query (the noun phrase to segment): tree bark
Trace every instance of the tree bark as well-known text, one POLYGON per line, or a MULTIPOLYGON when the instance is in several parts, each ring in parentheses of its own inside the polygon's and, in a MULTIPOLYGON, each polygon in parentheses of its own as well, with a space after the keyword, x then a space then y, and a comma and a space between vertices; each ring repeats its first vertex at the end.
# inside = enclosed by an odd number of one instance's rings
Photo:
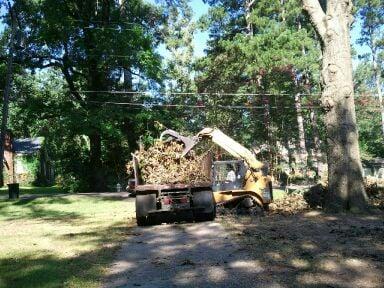
POLYGON ((301 102, 301 98, 300 93, 296 93, 295 96, 295 105, 297 122, 298 126, 299 138, 299 161, 301 165, 306 165, 307 161, 308 155, 305 142, 305 137, 304 122, 302 113, 301 102))
MULTIPOLYGON (((372 52, 372 57, 373 67, 375 82, 377 93, 379 100, 379 104, 381 116, 381 123, 382 133, 384 137, 384 108, 383 97, 381 87, 381 72, 378 66, 377 59, 377 52, 375 48, 371 48, 372 52)), ((370 42, 372 42, 371 47, 374 47, 373 40, 370 42)))
POLYGON ((9 104, 9 97, 12 85, 13 67, 14 40, 16 31, 16 20, 13 9, 8 1, 9 11, 11 18, 11 31, 9 51, 9 57, 7 63, 7 69, 6 80, 3 97, 2 117, 1 121, 0 144, 0 163, 1 167, 0 172, 0 188, 4 185, 4 150, 5 138, 8 124, 9 104))
POLYGON ((90 166, 90 188, 92 192, 104 192, 106 185, 104 177, 104 171, 102 166, 101 155, 102 154, 101 147, 101 137, 99 133, 95 132, 89 136, 90 140, 90 162, 89 160, 90 166))
POLYGON ((312 124, 313 147, 312 152, 312 158, 314 166, 315 170, 316 168, 317 175, 319 175, 319 159, 321 154, 320 147, 320 140, 318 126, 318 120, 316 112, 313 108, 310 111, 310 120, 312 124))
POLYGON ((322 96, 322 105, 325 110, 325 122, 327 134, 327 146, 329 191, 326 206, 327 210, 336 211, 350 210, 355 211, 364 211, 367 207, 367 198, 363 183, 362 170, 358 141, 358 134, 356 122, 352 75, 352 66, 350 46, 350 26, 352 22, 352 0, 328 0, 325 14, 318 0, 303 0, 303 7, 308 13, 320 37, 322 44, 323 59, 321 76, 323 89, 322 96))

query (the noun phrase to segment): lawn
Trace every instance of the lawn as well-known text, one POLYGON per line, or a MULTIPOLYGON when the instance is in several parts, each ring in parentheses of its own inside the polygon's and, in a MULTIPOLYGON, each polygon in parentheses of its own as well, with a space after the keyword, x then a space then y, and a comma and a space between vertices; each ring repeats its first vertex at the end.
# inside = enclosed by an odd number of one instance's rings
MULTIPOLYGON (((45 195, 49 195, 65 193, 65 191, 63 191, 61 187, 57 186, 45 187, 25 186, 20 186, 20 195, 27 195, 31 194, 40 195, 44 194, 45 195)), ((0 188, 0 196, 3 195, 8 195, 8 188, 9 187, 5 186, 0 188)))
POLYGON ((104 271, 113 258, 114 253, 129 232, 129 228, 134 224, 134 206, 132 202, 124 201, 120 198, 88 196, 69 195, 67 196, 45 197, 33 199, 27 199, 16 201, 0 200, 0 287, 98 287, 104 271))
POLYGON ((275 188, 271 191, 273 191, 273 199, 276 200, 281 199, 285 197, 287 193, 283 190, 281 189, 275 188))

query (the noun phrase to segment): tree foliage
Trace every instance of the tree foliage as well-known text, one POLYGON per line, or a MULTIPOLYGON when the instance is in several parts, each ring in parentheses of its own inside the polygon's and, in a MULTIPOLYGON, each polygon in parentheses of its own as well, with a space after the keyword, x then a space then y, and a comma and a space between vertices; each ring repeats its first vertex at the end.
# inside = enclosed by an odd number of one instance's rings
MULTIPOLYGON (((148 145, 166 127, 184 132, 195 133, 205 126, 217 126, 247 146, 258 148, 259 156, 270 163, 275 170, 282 165, 280 151, 287 149, 291 163, 292 153, 301 148, 303 138, 309 157, 307 165, 315 166, 320 149, 324 139, 324 125, 320 118, 324 111, 319 105, 320 81, 320 47, 319 40, 298 0, 249 1, 245 0, 206 0, 210 7, 207 15, 195 23, 190 0, 160 1, 152 5, 143 0, 117 1, 96 1, 18 0, 12 2, 18 15, 18 36, 25 40, 23 50, 15 56, 15 73, 11 107, 10 126, 16 137, 46 136, 51 157, 55 162, 59 182, 72 191, 92 191, 109 189, 117 183, 126 184, 125 164, 139 144, 148 145), (193 54, 193 40, 197 29, 208 30, 209 38, 206 56, 196 60, 193 54), (166 49, 165 58, 159 54, 166 49), (300 132, 300 120, 304 129, 300 132)), ((355 72, 355 88, 360 95, 357 100, 360 141, 364 157, 384 156, 382 138, 377 132, 380 127, 380 114, 370 106, 378 105, 370 95, 376 93, 378 75, 382 79, 382 0, 369 1, 359 0, 357 13, 363 27, 360 42, 375 48, 378 69, 374 69, 372 61, 373 52, 364 56, 355 72)), ((0 87, 4 87, 5 69, 9 40, 9 15, 4 16, 5 29, 0 36, 0 87)))

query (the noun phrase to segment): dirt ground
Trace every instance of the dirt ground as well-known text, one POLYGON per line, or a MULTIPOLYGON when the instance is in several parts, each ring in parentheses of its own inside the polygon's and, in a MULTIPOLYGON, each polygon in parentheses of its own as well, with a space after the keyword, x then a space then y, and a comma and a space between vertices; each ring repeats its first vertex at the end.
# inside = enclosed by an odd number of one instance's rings
POLYGON ((263 217, 227 215, 219 218, 219 220, 236 240, 239 245, 248 252, 251 258, 258 261, 265 271, 259 276, 263 282, 267 281, 281 287, 384 287, 384 215, 381 211, 374 215, 364 216, 356 216, 343 214, 329 215, 316 211, 312 211, 300 214, 287 216, 273 215, 263 217))
POLYGON ((108 270, 104 287, 288 287, 384 287, 384 213, 366 216, 338 215, 329 215, 316 211, 311 211, 299 214, 287 216, 278 215, 250 216, 229 215, 219 216, 214 222, 173 224, 133 228, 112 266, 108 270))
MULTIPOLYGON (((228 233, 219 222, 213 222, 175 224, 146 227, 138 227, 132 230, 132 234, 119 253, 116 260, 108 272, 108 276, 105 282, 104 288, 140 287, 153 288, 184 287, 254 287, 257 278, 264 270, 259 261, 251 259, 246 250, 241 248, 228 233)), ((271 287, 272 282, 258 282, 258 287, 271 287)))

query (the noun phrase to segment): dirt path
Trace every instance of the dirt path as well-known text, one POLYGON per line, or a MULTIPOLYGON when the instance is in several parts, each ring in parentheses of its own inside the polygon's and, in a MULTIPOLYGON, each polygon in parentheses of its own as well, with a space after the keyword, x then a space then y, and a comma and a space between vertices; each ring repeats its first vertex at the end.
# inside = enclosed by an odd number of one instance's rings
POLYGON ((113 266, 109 269, 107 281, 104 287, 202 287, 256 287, 271 287, 280 287, 267 282, 260 282, 258 275, 262 274, 264 269, 257 260, 251 260, 245 249, 240 248, 218 222, 206 222, 204 223, 196 223, 172 225, 164 225, 134 229, 130 238, 123 246, 113 266))
POLYGON ((215 222, 195 223, 172 225, 164 225, 142 228, 135 227, 129 234, 129 238, 120 251, 115 262, 108 270, 105 288, 118 287, 256 287, 295 287, 380 288, 384 287, 384 214, 380 212, 372 215, 324 214, 318 211, 312 211, 295 215, 286 216, 280 215, 268 215, 264 217, 238 216, 220 216, 215 222))
POLYGON ((335 214, 324 214, 317 210, 290 216, 274 215, 264 217, 228 216, 222 219, 223 225, 247 250, 253 259, 258 259, 260 263, 267 270, 261 275, 265 279, 270 279, 283 287, 302 287, 311 288, 315 287, 360 288, 384 288, 384 213, 378 211, 371 215, 335 214))

